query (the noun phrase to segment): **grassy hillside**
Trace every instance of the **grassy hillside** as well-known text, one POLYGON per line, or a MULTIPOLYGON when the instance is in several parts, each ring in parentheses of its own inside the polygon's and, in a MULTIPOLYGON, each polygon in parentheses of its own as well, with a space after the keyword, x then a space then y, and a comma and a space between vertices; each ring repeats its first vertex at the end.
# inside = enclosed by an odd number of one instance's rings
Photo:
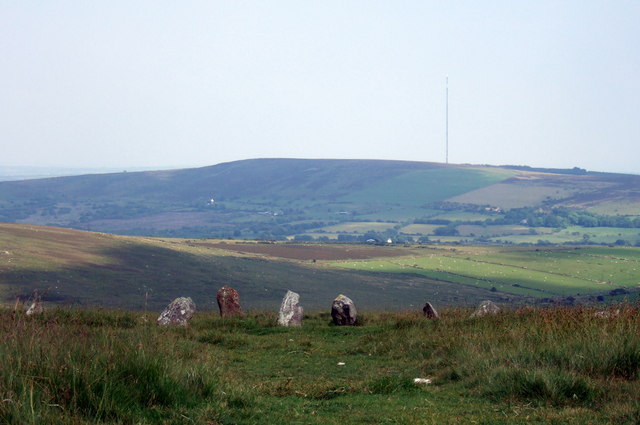
MULTIPOLYGON (((172 237, 203 237, 282 240, 296 236, 309 239, 359 239, 369 232, 380 233, 380 238, 417 239, 424 236, 456 236, 453 226, 443 234, 434 229, 422 234, 406 231, 411 224, 467 225, 520 224, 519 220, 507 223, 493 223, 504 218, 507 211, 516 208, 528 208, 555 217, 557 207, 592 214, 588 227, 640 228, 640 176, 598 173, 570 170, 538 170, 402 161, 345 160, 257 159, 220 164, 194 169, 90 175, 10 182, 0 182, 0 221, 57 226, 121 234, 172 237), (384 230, 375 225, 350 231, 348 225, 353 222, 391 224, 384 230), (607 222, 603 217, 627 217, 627 222, 607 222)), ((488 232, 474 232, 468 239, 486 242, 505 235, 511 243, 520 241, 513 232, 490 228, 488 232)), ((583 225, 577 221, 558 225, 556 220, 549 224, 527 223, 533 234, 540 227, 565 228, 569 225, 583 225)), ((582 241, 586 233, 580 230, 571 237, 556 235, 558 240, 582 241)), ((629 244, 640 243, 635 234, 617 238, 629 244)), ((608 243, 606 239, 595 237, 591 242, 608 243)))
POLYGON ((49 227, 8 224, 0 224, 0 298, 11 305, 19 296, 24 302, 37 289, 49 304, 95 306, 158 311, 176 296, 191 296, 200 308, 206 310, 216 309, 215 294, 222 285, 229 285, 239 290, 245 309, 276 309, 288 288, 300 293, 305 307, 324 310, 339 293, 347 293, 360 308, 392 310, 418 309, 427 298, 443 306, 473 305, 485 298, 514 305, 558 298, 564 303, 570 296, 578 302, 594 303, 597 296, 610 300, 609 292, 620 287, 631 292, 613 298, 634 297, 640 286, 638 278, 640 248, 562 249, 555 247, 542 248, 462 247, 452 248, 423 245, 403 246, 374 246, 362 244, 334 244, 270 243, 129 237, 49 227))
POLYGON ((128 237, 49 227, 8 224, 0 224, 0 297, 9 304, 19 297, 25 301, 36 288, 49 303, 159 310, 177 296, 191 296, 199 307, 206 310, 217 308, 215 298, 217 289, 228 284, 240 292, 244 307, 248 309, 277 308, 285 292, 289 289, 299 292, 307 308, 326 309, 339 293, 346 292, 363 308, 400 309, 416 307, 425 296, 445 305, 457 305, 476 302, 487 297, 502 302, 516 302, 524 298, 412 276, 399 275, 379 276, 366 272, 348 271, 329 267, 322 261, 349 258, 357 259, 409 255, 413 250, 400 247, 336 246, 306 246, 273 244, 234 244, 217 241, 128 237))
POLYGON ((441 320, 434 322, 412 313, 364 314, 359 327, 333 327, 327 314, 306 314, 302 328, 277 328, 274 313, 253 314, 241 319, 220 319, 217 315, 197 313, 188 328, 170 329, 155 326, 155 315, 104 311, 55 310, 30 318, 10 310, 0 310, 0 358, 4 359, 0 382, 0 422, 4 424, 213 424, 457 424, 464 423, 509 424, 551 423, 558 424, 636 424, 640 419, 640 339, 640 316, 637 306, 618 306, 607 319, 594 317, 596 310, 579 308, 539 310, 528 308, 491 317, 469 318, 471 310, 441 310, 441 320), (414 378, 430 378, 430 385, 415 385, 414 378))

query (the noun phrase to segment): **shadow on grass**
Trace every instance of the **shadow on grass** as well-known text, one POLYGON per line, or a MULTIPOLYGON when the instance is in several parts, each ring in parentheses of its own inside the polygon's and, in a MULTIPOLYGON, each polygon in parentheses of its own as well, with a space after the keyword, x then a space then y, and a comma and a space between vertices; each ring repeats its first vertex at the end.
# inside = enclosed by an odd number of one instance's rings
POLYGON ((55 304, 159 311, 178 296, 190 296, 200 310, 217 310, 216 291, 225 284, 238 289, 244 309, 274 310, 278 308, 285 292, 290 289, 300 294, 303 307, 308 310, 329 310, 333 299, 340 293, 348 294, 360 309, 395 310, 419 309, 426 300, 442 305, 467 305, 483 299, 506 302, 516 299, 482 289, 406 275, 384 276, 363 272, 324 268, 320 265, 307 265, 286 261, 268 261, 264 259, 192 253, 155 245, 129 242, 94 250, 93 254, 105 259, 99 264, 78 261, 74 267, 59 267, 52 259, 46 270, 17 269, 0 272, 0 286, 4 287, 4 300, 11 303, 18 297, 28 301, 36 288, 43 296, 43 300, 55 304))

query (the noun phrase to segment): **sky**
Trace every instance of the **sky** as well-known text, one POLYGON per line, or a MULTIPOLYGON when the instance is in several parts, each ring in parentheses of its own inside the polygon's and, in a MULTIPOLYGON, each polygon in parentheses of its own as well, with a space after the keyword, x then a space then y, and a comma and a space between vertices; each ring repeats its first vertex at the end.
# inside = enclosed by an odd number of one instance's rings
POLYGON ((216 0, 196 1, 142 0, 130 1, 0 0, 0 166, 122 167, 191 167, 252 158, 278 157, 311 158, 388 159, 446 162, 447 77, 449 163, 505 164, 640 173, 640 2, 636 0, 439 1, 419 0, 216 0))

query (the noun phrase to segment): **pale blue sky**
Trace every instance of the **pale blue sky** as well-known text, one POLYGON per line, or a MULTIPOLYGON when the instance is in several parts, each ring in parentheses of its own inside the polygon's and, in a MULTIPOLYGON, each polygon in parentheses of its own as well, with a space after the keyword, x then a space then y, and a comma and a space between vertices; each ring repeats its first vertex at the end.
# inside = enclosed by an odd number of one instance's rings
POLYGON ((263 1, 58 1, 0 0, 0 165, 99 167, 197 166, 257 157, 343 158, 401 159, 443 162, 445 158, 445 75, 449 75, 450 163, 515 164, 548 167, 582 167, 592 170, 640 173, 640 1, 416 1, 282 0, 263 1))

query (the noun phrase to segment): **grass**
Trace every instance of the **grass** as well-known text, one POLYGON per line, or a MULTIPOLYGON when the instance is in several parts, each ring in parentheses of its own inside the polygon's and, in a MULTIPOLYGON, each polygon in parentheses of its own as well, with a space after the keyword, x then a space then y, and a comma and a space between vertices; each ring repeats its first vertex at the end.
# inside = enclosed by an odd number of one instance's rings
POLYGON ((391 228, 398 223, 378 222, 346 222, 339 224, 333 225, 313 230, 316 232, 319 230, 330 233, 337 233, 341 232, 352 233, 357 232, 355 233, 363 234, 369 231, 382 232, 391 228))
POLYGON ((471 168, 435 168, 432 169, 408 172, 381 182, 373 184, 363 190, 348 195, 343 199, 352 202, 379 202, 384 199, 385 203, 412 206, 418 206, 432 202, 440 201, 463 193, 501 181, 515 174, 510 170, 471 168))
POLYGON ((441 309, 441 321, 427 321, 417 313, 377 313, 361 311, 361 327, 332 327, 328 313, 308 314, 301 328, 275 327, 275 313, 253 313, 244 318, 222 319, 211 313, 198 313, 188 328, 158 328, 153 314, 94 310, 52 310, 34 318, 8 310, 0 311, 0 356, 4 361, 0 373, 0 422, 8 424, 192 424, 342 424, 347 416, 352 424, 427 424, 482 423, 489 424, 562 423, 636 423, 640 418, 640 339, 640 316, 637 306, 620 306, 620 315, 607 319, 595 319, 593 309, 579 308, 537 309, 527 308, 482 318, 469 319, 470 309, 441 309), (433 385, 419 386, 412 383, 415 376, 433 379, 433 385))
POLYGON ((495 288, 498 292, 542 298, 606 292, 615 287, 637 288, 640 284, 638 277, 640 249, 634 248, 550 249, 505 249, 498 247, 489 247, 482 249, 471 247, 465 247, 452 250, 434 249, 424 255, 395 259, 380 259, 361 261, 346 261, 333 263, 337 266, 350 269, 373 271, 380 273, 421 275, 432 279, 441 280, 488 289, 495 288))
MULTIPOLYGON (((530 235, 512 235, 502 236, 492 239, 518 244, 525 243, 534 244, 541 240, 556 244, 569 243, 583 243, 586 236, 590 242, 601 244, 613 244, 620 240, 633 245, 640 243, 640 229, 634 228, 594 227, 571 226, 564 229, 532 228, 537 233, 530 235)), ((487 226, 488 229, 495 226, 487 226)))
POLYGON ((17 296, 26 300, 37 288, 48 303, 125 308, 129 309, 162 308, 175 297, 187 295, 192 297, 201 310, 216 308, 209 296, 226 283, 239 290, 244 308, 250 309, 269 309, 278 307, 284 293, 289 289, 300 293, 304 304, 313 309, 325 308, 346 287, 357 304, 371 309, 400 310, 408 308, 427 297, 441 305, 455 306, 475 304, 485 298, 521 303, 530 301, 530 297, 541 298, 581 294, 602 295, 617 287, 636 288, 640 285, 638 278, 640 249, 628 247, 591 247, 580 249, 561 247, 530 247, 468 246, 375 247, 362 245, 282 244, 257 244, 263 251, 239 253, 228 249, 233 243, 221 244, 217 241, 128 237, 48 227, 0 224, 0 295, 5 302, 14 302, 17 296), (345 258, 369 258, 353 256, 364 249, 374 258, 367 261, 346 260, 340 263, 322 260, 324 251, 339 250, 345 258), (313 257, 281 257, 279 253, 285 248, 289 252, 314 250, 313 257))
MULTIPOLYGON (((47 303, 133 309, 141 310, 146 307, 160 309, 177 296, 190 296, 201 310, 217 308, 211 297, 222 285, 230 285, 239 291, 244 309, 277 309, 285 292, 289 289, 299 292, 307 308, 322 309, 347 287, 354 301, 367 308, 399 310, 407 308, 426 295, 440 304, 457 305, 477 302, 491 295, 486 290, 412 276, 394 275, 383 277, 369 273, 334 268, 322 261, 313 262, 312 258, 297 260, 276 256, 281 244, 260 244, 268 250, 263 254, 240 253, 220 248, 219 241, 126 237, 47 227, 0 224, 0 301, 13 302, 19 297, 24 300, 38 288, 47 303)), ((348 258, 350 250, 374 250, 381 256, 388 255, 389 250, 411 253, 410 249, 399 247, 371 247, 360 245, 338 245, 326 249, 342 249, 348 258)), ((322 249, 321 245, 301 246, 299 250, 316 246, 322 249)), ((287 246, 296 249, 296 244, 287 246)))

